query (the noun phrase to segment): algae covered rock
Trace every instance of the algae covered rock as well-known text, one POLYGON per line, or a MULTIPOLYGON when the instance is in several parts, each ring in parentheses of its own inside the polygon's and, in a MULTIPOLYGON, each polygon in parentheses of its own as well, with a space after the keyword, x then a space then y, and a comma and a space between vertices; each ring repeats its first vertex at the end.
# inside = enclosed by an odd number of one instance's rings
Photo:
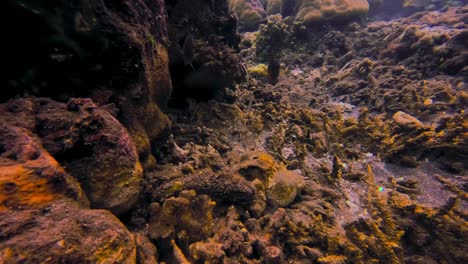
POLYGON ((305 181, 303 177, 295 172, 289 171, 283 170, 285 171, 280 171, 274 174, 268 187, 267 192, 267 198, 268 202, 276 206, 281 207, 285 207, 292 203, 295 199, 300 193, 305 186, 305 181))
POLYGON ((23 209, 31 209, 40 208, 46 206, 55 200, 66 196, 78 202, 83 205, 87 205, 88 202, 78 182, 74 178, 67 174, 59 164, 43 147, 39 139, 26 129, 16 126, 7 124, 3 124, 0 128, 0 144, 1 148, 0 157, 0 184, 1 188, 0 197, 0 212, 7 212, 8 210, 23 209))
POLYGON ((217 204, 213 201, 211 201, 207 195, 199 195, 193 190, 185 191, 180 192, 179 197, 172 197, 165 200, 163 204, 156 203, 152 203, 149 209, 150 213, 149 234, 152 239, 167 239, 174 238, 182 232, 187 234, 185 242, 193 242, 202 240, 211 234, 211 227, 213 219, 213 207, 217 204))
POLYGON ((261 4, 259 0, 231 0, 229 3, 229 11, 234 13, 238 16, 239 20, 239 25, 241 29, 246 30, 256 30, 260 24, 261 20, 265 19, 266 15, 263 5, 261 4))
POLYGON ((157 264, 158 253, 156 247, 143 232, 139 232, 133 234, 137 250, 137 263, 153 264, 157 264))
POLYGON ((369 4, 367 0, 265 0, 260 3, 258 1, 238 0, 230 0, 230 10, 235 12, 239 18, 241 28, 247 30, 252 30, 257 28, 265 17, 271 15, 280 14, 284 17, 293 16, 296 20, 309 26, 314 24, 333 23, 338 23, 358 19, 366 15, 369 10, 369 4))
POLYGON ((304 22, 305 24, 310 25, 315 23, 328 22, 336 22, 343 21, 366 15, 369 9, 369 3, 365 0, 302 0, 299 6, 296 19, 304 22))
POLYGON ((91 99, 72 99, 67 104, 59 103, 49 99, 36 99, 30 98, 10 101, 0 106, 0 110, 3 114, 0 119, 3 122, 18 126, 24 127, 31 132, 35 132, 42 141, 45 148, 62 164, 66 167, 67 171, 80 182, 93 207, 108 209, 117 214, 125 212, 135 204, 141 189, 142 170, 135 147, 126 129, 107 111, 96 106, 91 99))
POLYGON ((247 69, 249 73, 256 77, 264 77, 268 76, 268 66, 265 64, 262 63, 255 66, 250 67, 247 69))
POLYGON ((136 255, 135 244, 131 234, 121 222, 107 210, 92 210, 80 208, 74 203, 59 201, 50 204, 40 210, 32 210, 0 212, 0 225, 2 229, 2 237, 8 238, 0 242, 0 258, 3 263, 118 263, 132 264, 136 263, 136 255))
POLYGON ((258 151, 254 151, 245 154, 241 157, 241 161, 238 166, 238 173, 250 181, 254 181, 256 179, 267 185, 270 181, 273 174, 277 169, 278 165, 275 161, 273 157, 267 153, 258 151))
POLYGON ((399 125, 400 127, 410 129, 419 129, 425 127, 425 125, 420 121, 416 118, 402 111, 398 111, 392 117, 395 123, 399 125))
POLYGON ((0 231, 0 263, 135 263, 135 245, 131 234, 120 221, 107 210, 90 210, 86 208, 88 204, 86 197, 81 190, 79 183, 64 170, 59 164, 41 145, 40 139, 26 129, 21 127, 4 124, 0 129, 0 231))
POLYGON ((246 154, 241 158, 242 162, 238 166, 238 172, 249 181, 251 181, 256 191, 251 208, 250 208, 254 215, 261 215, 266 207, 266 202, 274 206, 285 207, 292 203, 305 186, 305 181, 303 177, 295 172, 286 170, 282 165, 276 163, 276 162, 272 156, 263 152, 251 152, 246 154))
POLYGON ((290 16, 294 16, 295 15, 297 11, 298 3, 300 3, 300 0, 263 0, 262 3, 266 11, 267 15, 281 14, 284 17, 290 16))
POLYGON ((209 242, 208 243, 202 242, 197 242, 190 245, 190 254, 194 260, 199 261, 204 261, 204 263, 223 263, 223 261, 226 255, 222 248, 223 245, 221 243, 209 242))
POLYGON ((52 4, 41 1, 11 1, 4 6, 4 12, 17 19, 18 28, 8 28, 6 33, 11 37, 4 43, 10 52, 4 52, 3 64, 9 68, 1 82, 0 101, 25 94, 51 98, 58 101, 64 102, 73 97, 91 97, 99 105, 114 104, 118 111, 118 119, 128 128, 143 161, 152 159, 148 142, 154 141, 169 124, 167 116, 161 112, 169 98, 172 88, 168 65, 166 17, 163 0, 124 1, 120 0, 109 3, 103 0, 93 1, 56 1, 52 4))

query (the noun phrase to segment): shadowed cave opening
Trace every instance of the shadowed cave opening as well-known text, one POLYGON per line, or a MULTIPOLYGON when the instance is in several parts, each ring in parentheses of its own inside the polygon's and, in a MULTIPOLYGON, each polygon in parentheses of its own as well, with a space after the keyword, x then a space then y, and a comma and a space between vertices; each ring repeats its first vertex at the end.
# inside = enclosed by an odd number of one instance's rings
POLYGON ((185 65, 182 59, 176 59, 170 63, 170 71, 173 87, 173 91, 168 104, 172 108, 186 108, 188 105, 188 100, 194 100, 198 102, 208 101, 217 98, 223 89, 224 83, 222 77, 211 69, 199 63, 195 60, 193 61, 192 65, 185 65))

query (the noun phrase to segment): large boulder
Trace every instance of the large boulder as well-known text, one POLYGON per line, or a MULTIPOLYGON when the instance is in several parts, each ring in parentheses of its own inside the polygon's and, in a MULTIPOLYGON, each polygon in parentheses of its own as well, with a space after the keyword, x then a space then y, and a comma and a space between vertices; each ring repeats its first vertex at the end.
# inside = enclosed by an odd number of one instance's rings
POLYGON ((116 214, 120 214, 130 209, 136 202, 140 192, 143 174, 136 149, 126 129, 107 111, 98 107, 89 99, 72 99, 67 104, 59 103, 49 99, 36 99, 30 98, 10 101, 0 106, 1 115, 0 120, 3 124, 9 124, 24 128, 37 135, 41 138, 45 148, 62 164, 66 167, 66 170, 78 179, 91 202, 92 207, 108 209, 116 214))
POLYGON ((40 140, 26 129, 3 123, 0 129, 0 263, 136 263, 135 245, 131 234, 119 220, 108 211, 86 209, 88 202, 77 181, 69 175, 65 171, 59 164, 41 145, 40 140))
POLYGON ((0 258, 3 263, 26 263, 30 264, 39 263, 115 263, 132 264, 136 263, 136 252, 135 245, 132 235, 118 219, 107 210, 93 210, 78 208, 75 203, 61 201, 52 203, 48 206, 39 210, 32 210, 0 212, 1 237, 0 242, 0 258))

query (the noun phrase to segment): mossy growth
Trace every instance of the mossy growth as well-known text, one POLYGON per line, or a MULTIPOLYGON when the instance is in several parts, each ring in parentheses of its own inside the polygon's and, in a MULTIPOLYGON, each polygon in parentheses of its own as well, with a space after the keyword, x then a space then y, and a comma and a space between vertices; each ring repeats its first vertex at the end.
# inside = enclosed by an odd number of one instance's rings
POLYGON ((268 21, 265 25, 260 25, 260 28, 256 36, 256 55, 258 60, 263 61, 267 61, 274 57, 280 56, 281 51, 286 48, 293 49, 297 48, 298 45, 303 45, 307 44, 309 32, 301 22, 295 21, 290 17, 283 19, 281 15, 273 15, 268 17, 268 21))
POLYGON ((248 69, 247 69, 249 73, 250 74, 256 77, 267 77, 268 75, 268 68, 266 64, 260 63, 262 64, 255 65, 257 66, 248 67, 248 69))
POLYGON ((155 47, 156 45, 156 40, 154 36, 150 34, 147 34, 146 37, 147 37, 147 41, 151 44, 152 47, 155 47))

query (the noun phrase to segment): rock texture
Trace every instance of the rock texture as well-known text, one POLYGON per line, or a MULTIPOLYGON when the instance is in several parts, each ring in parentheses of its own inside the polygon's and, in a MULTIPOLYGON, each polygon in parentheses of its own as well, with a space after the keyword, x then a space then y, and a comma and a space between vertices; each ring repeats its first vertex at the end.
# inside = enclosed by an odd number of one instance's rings
POLYGON ((0 225, 2 229, 0 243, 0 258, 3 263, 126 263, 136 263, 135 245, 130 232, 126 228, 117 218, 108 211, 102 210, 93 210, 78 208, 75 203, 71 203, 59 201, 54 201, 46 207, 36 210, 28 210, 0 212, 0 225))
POLYGON ((241 29, 245 31, 254 30, 258 29, 259 25, 265 18, 265 16, 280 14, 284 17, 292 16, 296 21, 301 22, 308 26, 322 25, 327 23, 338 24, 346 23, 350 21, 357 20, 364 18, 369 11, 369 4, 367 0, 266 0, 260 1, 232 0, 230 3, 230 10, 236 13, 239 18, 241 29))
POLYGON ((146 0, 132 1, 123 0, 111 3, 102 1, 56 1, 52 4, 35 1, 10 1, 5 4, 5 12, 13 15, 14 22, 20 26, 16 29, 8 28, 6 33, 10 36, 5 43, 7 52, 3 52, 4 64, 8 66, 1 84, 0 100, 3 101, 15 95, 25 94, 48 97, 65 102, 72 97, 91 97, 100 105, 114 103, 119 110, 118 118, 129 130, 136 144, 143 163, 149 166, 154 160, 150 151, 150 144, 168 126, 169 121, 159 108, 165 107, 171 92, 171 80, 169 74, 167 47, 168 43, 166 22, 164 14, 164 1, 150 1, 146 0), (31 45, 32 39, 37 44, 31 45))
MULTIPOLYGON (((50 4, 33 1, 7 1, 4 10, 19 21, 17 30, 7 29, 8 39, 5 43, 9 51, 4 53, 4 64, 9 66, 1 80, 0 105, 1 136, 0 153, 2 157, 0 207, 1 212, 0 259, 9 263, 65 263, 135 263, 137 258, 141 261, 155 261, 157 251, 141 232, 135 236, 138 247, 136 252, 133 237, 119 221, 107 211, 86 209, 89 207, 107 209, 116 215, 122 215, 132 209, 140 197, 143 170, 156 166, 157 140, 170 125, 168 117, 160 111, 166 108, 172 92, 171 70, 175 80, 179 80, 178 60, 183 59, 181 38, 193 33, 194 46, 188 46, 194 56, 191 70, 182 69, 182 85, 176 82, 176 87, 188 87, 192 90, 176 89, 175 98, 195 97, 200 100, 216 99, 225 100, 228 95, 225 91, 234 88, 234 84, 246 75, 234 50, 238 49, 237 18, 229 14, 227 1, 130 1, 56 1, 50 4)), ((240 200, 247 201, 254 189, 232 181, 229 187, 217 181, 219 200, 226 200, 226 193, 236 193, 240 200)), ((199 184, 192 178, 186 185, 201 192, 213 192, 209 187, 214 181, 208 176, 199 184)), ((174 259, 183 259, 183 255, 175 254, 174 259)), ((200 255, 204 247, 196 249, 200 255)))
POLYGON ((369 10, 369 5, 367 0, 302 0, 300 4, 296 15, 296 19, 302 21, 308 25, 316 23, 346 21, 361 16, 365 16, 369 10))
POLYGON ((0 106, 0 110, 3 114, 0 118, 2 123, 23 127, 31 133, 36 133, 41 139, 45 148, 62 164, 66 167, 68 172, 78 179, 91 202, 92 207, 108 209, 117 214, 127 211, 134 205, 140 193, 143 173, 135 147, 126 129, 107 111, 99 108, 89 99, 71 99, 67 104, 59 103, 49 99, 34 99, 30 98, 10 101, 0 106))
POLYGON ((1 171, 0 178, 2 189, 0 196, 1 202, 0 209, 3 213, 8 210, 15 210, 24 208, 29 209, 34 209, 43 207, 53 201, 63 196, 68 196, 86 206, 87 201, 86 197, 82 192, 81 188, 78 182, 67 174, 59 164, 42 146, 41 142, 26 129, 6 123, 4 123, 0 129, 1 163, 1 171))
MULTIPOLYGON (((245 33, 240 47, 236 15, 228 12, 228 1, 185 0, 85 1, 38 3, 31 1, 8 1, 6 6, 26 22, 38 23, 38 32, 21 25, 19 33, 8 28, 8 51, 15 51, 14 41, 29 39, 20 33, 25 31, 40 40, 28 57, 19 52, 5 57, 11 65, 0 105, 0 263, 403 263, 467 263, 466 227, 468 131, 466 105, 468 98, 466 72, 467 8, 449 8, 434 12, 422 12, 409 17, 363 25, 341 19, 357 19, 361 14, 346 9, 359 1, 259 1, 271 14, 256 33, 245 33), (171 102, 182 103, 185 108, 168 109, 166 118, 160 112, 168 98, 167 69, 171 72, 175 90, 171 102), (297 14, 301 6, 324 20, 306 22, 289 16, 297 14), (234 52, 240 48, 244 61, 234 52), (252 74, 242 83, 246 71, 252 74)), ((17 47, 28 48, 31 44, 19 43, 17 47)))
POLYGON ((170 44, 169 48, 170 70, 174 86, 174 91, 170 105, 177 107, 188 107, 187 100, 205 101, 213 99, 220 101, 230 100, 229 95, 235 87, 235 83, 241 81, 245 78, 245 72, 241 63, 241 59, 236 52, 240 39, 238 32, 238 19, 235 15, 228 12, 227 1, 207 1, 201 0, 195 1, 180 0, 176 1, 167 1, 166 6, 168 13, 168 24, 170 44), (192 40, 186 42, 187 38, 192 40))
POLYGON ((229 3, 229 11, 235 13, 239 19, 241 29, 246 30, 253 30, 257 29, 260 24, 261 20, 265 19, 266 15, 264 6, 262 4, 259 0, 230 0, 229 3))
POLYGON ((108 211, 86 209, 88 203, 86 196, 82 193, 79 183, 64 170, 59 164, 42 146, 40 140, 26 129, 9 124, 3 123, 0 129, 0 231, 0 259, 2 263, 116 263, 135 263, 135 246, 131 235, 120 221, 108 211))
POLYGON ((169 114, 175 120, 171 136, 160 144, 161 162, 154 170, 145 172, 145 198, 152 202, 150 206, 143 204, 132 213, 130 224, 136 229, 153 234, 158 246, 160 261, 232 263, 431 263, 439 262, 466 263, 465 221, 466 217, 466 168, 463 160, 466 156, 466 79, 463 68, 454 63, 446 68, 437 56, 440 48, 444 61, 460 62, 467 49, 459 40, 464 39, 466 9, 450 9, 443 12, 426 12, 398 20, 373 22, 366 26, 353 23, 339 29, 325 28, 309 31, 300 23, 274 15, 256 34, 246 33, 243 37, 241 54, 246 58, 247 68, 258 74, 239 86, 234 104, 230 105, 214 101, 191 104, 189 112, 178 112, 169 114), (268 82, 268 56, 274 50, 281 65, 277 85, 268 82), (194 203, 199 208, 208 208, 195 218, 191 207, 194 203), (165 216, 163 207, 181 217, 175 219, 165 216), (280 46, 274 42, 278 35, 282 41, 280 46), (208 201, 217 202, 211 208, 208 201), (192 230, 200 230, 190 236, 192 230))

